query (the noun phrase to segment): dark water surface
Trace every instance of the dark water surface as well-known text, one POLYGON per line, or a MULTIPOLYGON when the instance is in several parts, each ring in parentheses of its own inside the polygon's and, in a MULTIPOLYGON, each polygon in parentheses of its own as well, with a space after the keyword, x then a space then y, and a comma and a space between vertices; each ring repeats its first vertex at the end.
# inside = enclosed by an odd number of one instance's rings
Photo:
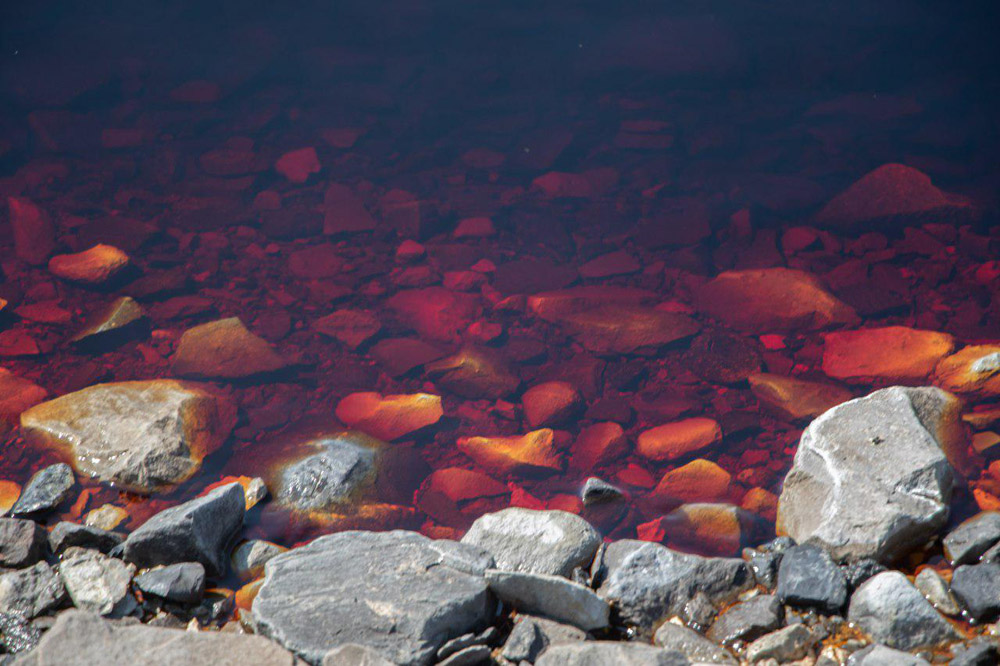
MULTIPOLYGON (((80 479, 84 491, 50 519, 76 519, 109 501, 130 511, 126 528, 228 476, 272 478, 309 436, 340 431, 337 404, 356 392, 440 395, 444 417, 387 445, 376 486, 335 515, 295 515, 270 503, 253 510, 247 534, 291 545, 336 528, 408 526, 435 535, 458 536, 477 515, 509 505, 580 510, 609 536, 660 539, 690 551, 727 552, 774 534, 775 501, 807 417, 798 419, 762 404, 747 377, 761 372, 823 382, 834 396, 862 395, 877 386, 934 382, 934 368, 846 376, 823 365, 831 331, 899 326, 951 334, 953 347, 1000 344, 1000 259, 996 15, 993 3, 625 3, 394 2, 286 3, 5 3, 0 15, 0 192, 35 203, 56 225, 54 254, 78 252, 102 242, 126 251, 135 269, 111 285, 82 288, 16 256, 8 206, 0 207, 0 366, 43 387, 51 398, 100 382, 173 377, 172 358, 184 330, 222 317, 237 317, 293 365, 275 374, 210 383, 238 406, 236 428, 192 480, 148 498, 80 479), (520 436, 536 429, 524 417, 522 395, 549 380, 570 383, 581 399, 552 426, 551 464, 504 468, 469 455, 461 438, 520 436), (789 286, 723 297, 703 286, 721 272, 782 267, 812 274, 852 315, 790 317, 803 300, 789 286), (83 351, 69 342, 89 318, 120 296, 134 296, 145 310, 149 329, 113 346, 83 351), (640 433, 692 418, 713 419, 721 434, 715 442, 667 459, 639 450, 640 433), (470 346, 484 348, 499 368, 477 376, 475 390, 442 377, 432 364, 470 346), (320 320, 340 310, 364 310, 378 323, 378 333, 354 347, 326 334, 320 320), (625 502, 584 508, 577 493, 591 475, 624 489, 625 502), (863 176, 888 163, 893 166, 837 204, 827 204, 863 176), (691 513, 677 507, 697 502, 743 506, 742 525, 718 505, 691 513), (620 440, 602 460, 587 449, 615 436, 620 440), (655 492, 663 477, 680 467, 684 472, 655 492), (281 165, 304 165, 302 179, 281 165)), ((1000 446, 983 449, 958 496, 956 518, 1000 504, 1000 465, 988 466, 1000 446)), ((16 426, 2 440, 0 477, 21 484, 58 454, 26 442, 16 426)), ((997 390, 966 394, 968 412, 998 410, 997 390)), ((927 351, 920 342, 871 355, 899 357, 902 367, 927 351)), ((973 418, 982 445, 999 426, 973 418)))

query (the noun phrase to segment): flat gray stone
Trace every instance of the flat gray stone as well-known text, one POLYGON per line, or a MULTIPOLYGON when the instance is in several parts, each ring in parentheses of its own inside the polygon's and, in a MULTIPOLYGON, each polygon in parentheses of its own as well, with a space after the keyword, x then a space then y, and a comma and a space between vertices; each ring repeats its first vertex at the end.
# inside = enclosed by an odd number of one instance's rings
POLYGON ((563 511, 540 511, 521 508, 510 508, 484 515, 476 520, 461 541, 484 549, 494 557, 498 569, 519 572, 556 575, 570 577, 575 567, 589 567, 602 540, 597 530, 579 516, 563 511))
POLYGON ((198 603, 202 598, 204 592, 206 572, 202 564, 195 562, 186 562, 152 569, 141 574, 135 578, 135 585, 145 593, 170 601, 183 604, 191 604, 198 603))
POLYGON ((25 516, 47 512, 54 509, 67 498, 75 483, 75 478, 72 468, 64 463, 58 463, 44 468, 35 473, 24 487, 19 497, 8 513, 12 516, 25 516))
POLYGON ((0 567, 13 568, 18 568, 34 564, 43 556, 47 535, 46 530, 33 521, 14 518, 0 518, 0 567))
POLYGON ((847 617, 875 641, 893 648, 910 651, 919 648, 936 646, 944 642, 958 638, 956 631, 933 607, 902 573, 894 571, 887 571, 871 578, 859 587, 852 596, 847 617))
POLYGON ((220 576, 225 573, 228 559, 228 549, 242 527, 245 511, 245 500, 242 486, 238 483, 231 483, 213 490, 207 494, 156 514, 126 538, 124 546, 123 558, 143 568, 182 562, 201 562, 210 576, 220 576))
POLYGON ((779 569, 776 594, 781 602, 794 606, 816 608, 821 611, 829 613, 838 613, 847 601, 847 584, 844 574, 827 552, 816 546, 804 545, 793 547, 784 552, 779 569))
POLYGON ((271 666, 297 666, 298 662, 292 655, 275 643, 259 636, 225 632, 179 630, 136 624, 122 624, 107 621, 94 614, 71 610, 60 614, 54 625, 44 636, 36 649, 19 657, 15 663, 19 666, 93 666, 97 664, 111 664, 153 666, 271 666))
POLYGON ((772 659, 780 663, 786 663, 804 658, 815 641, 811 631, 803 624, 793 624, 760 637, 748 645, 746 651, 746 659, 752 663, 772 659))
POLYGON ((731 607, 719 616, 708 631, 708 637, 721 644, 730 645, 738 641, 752 641, 781 627, 783 623, 784 615, 783 609, 777 597, 770 595, 758 595, 731 607))
POLYGON ((974 619, 981 621, 995 619, 1000 613, 1000 563, 991 563, 964 565, 957 567, 952 575, 951 590, 958 601, 974 619))
POLYGON ((533 663, 542 652, 550 645, 581 642, 587 639, 587 634, 578 628, 543 618, 521 615, 517 620, 502 648, 501 655, 508 660, 517 663, 524 661, 533 663))
POLYGON ((46 562, 39 562, 29 568, 8 572, 0 575, 0 613, 21 613, 30 619, 59 606, 66 596, 66 592, 60 576, 46 562))
POLYGON ((72 547, 79 547, 97 550, 104 553, 108 553, 124 541, 124 535, 94 527, 64 521, 57 524, 48 535, 48 542, 52 553, 58 555, 72 547))
POLYGON ((862 649, 851 655, 847 662, 848 666, 929 666, 929 662, 906 652, 890 648, 884 645, 874 645, 862 649))
POLYGON ((961 609, 951 592, 948 583, 937 571, 930 567, 924 567, 914 579, 914 585, 939 612, 949 616, 957 616, 961 613, 961 609))
POLYGON ((468 647, 452 654, 441 661, 437 662, 438 666, 474 666, 490 662, 491 648, 484 645, 477 645, 468 647))
POLYGON ((520 611, 543 615, 552 619, 570 624, 586 631, 608 627, 610 607, 607 602, 600 598, 589 588, 558 576, 489 570, 486 573, 486 579, 491 589, 502 602, 520 611))
POLYGON ((322 511, 332 509, 351 500, 363 488, 373 481, 376 469, 378 440, 358 432, 345 432, 337 435, 309 441, 304 444, 306 455, 282 468, 277 483, 276 500, 279 504, 302 511, 322 511))
POLYGON ((352 531, 324 536, 303 547, 279 555, 267 562, 265 580, 253 603, 252 616, 258 632, 279 642, 312 664, 319 664, 329 649, 351 642, 373 648, 391 661, 406 666, 432 663, 438 650, 447 640, 487 625, 496 607, 478 565, 490 558, 477 548, 453 542, 433 541, 417 533, 401 531, 379 533, 352 531))
POLYGON ((59 566, 60 576, 74 606, 81 610, 105 616, 121 617, 132 612, 138 604, 129 592, 129 585, 135 573, 135 566, 116 558, 112 558, 97 551, 72 546, 63 553, 59 566))
POLYGON ((935 434, 957 431, 960 411, 955 397, 934 387, 919 388, 891 387, 836 406, 815 419, 803 433, 791 469, 784 482, 778 509, 779 529, 799 543, 820 545, 839 561, 870 557, 887 564, 895 561, 934 538, 947 521, 955 474, 935 434))
POLYGON ((324 656, 321 666, 396 666, 383 657, 377 651, 364 646, 353 644, 348 644, 333 649, 324 656))
POLYGON ((700 591, 714 604, 732 601, 741 592, 751 587, 754 582, 748 566, 743 560, 734 558, 709 558, 677 552, 655 543, 633 540, 621 540, 611 544, 604 550, 599 567, 595 562, 595 580, 599 584, 598 595, 611 603, 621 621, 649 630, 661 620, 672 615, 679 615, 689 601, 700 591))
POLYGON ((659 627, 654 636, 654 643, 658 646, 684 654, 687 658, 693 662, 716 664, 737 664, 737 660, 727 649, 690 628, 668 621, 659 627))
POLYGON ((616 666, 687 666, 689 660, 678 652, 643 644, 606 641, 596 641, 576 644, 552 645, 535 662, 536 666, 608 666, 612 664, 616 666))
POLYGON ((945 555, 953 566, 976 563, 982 555, 994 545, 1000 542, 1000 512, 990 511, 984 511, 964 521, 942 539, 942 543, 945 555))

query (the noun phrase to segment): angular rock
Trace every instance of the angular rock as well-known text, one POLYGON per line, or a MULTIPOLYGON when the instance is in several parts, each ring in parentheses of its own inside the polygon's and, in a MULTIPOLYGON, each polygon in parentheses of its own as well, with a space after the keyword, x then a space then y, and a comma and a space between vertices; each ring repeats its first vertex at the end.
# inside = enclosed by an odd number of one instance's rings
POLYGON ((702 332, 693 340, 685 358, 687 364, 695 374, 709 382, 720 384, 736 384, 761 371, 762 359, 758 344, 744 336, 740 336, 717 330, 702 332))
POLYGON ((384 395, 373 392, 352 393, 339 402, 336 409, 336 415, 343 423, 384 441, 392 441, 438 422, 443 414, 440 396, 424 393, 400 395, 384 395))
POLYGON ((131 336, 140 334, 145 324, 145 314, 140 304, 132 298, 126 296, 117 299, 90 319, 81 331, 70 340, 81 348, 94 349, 115 345, 126 340, 131 336))
POLYGON ((105 555, 99 552, 78 547, 71 547, 64 552, 60 560, 59 571, 66 590, 74 605, 81 610, 107 616, 121 617, 135 609, 137 603, 129 592, 129 585, 135 573, 135 566, 105 555))
POLYGON ((671 622, 666 622, 657 629, 654 638, 654 644, 667 649, 681 653, 693 662, 713 664, 738 664, 737 660, 729 651, 690 628, 671 622))
POLYGON ((308 442, 304 445, 305 455, 291 462, 280 471, 275 487, 275 498, 278 503, 302 511, 320 511, 329 510, 350 500, 361 490, 373 482, 377 468, 378 452, 381 442, 361 433, 348 431, 325 436, 308 442))
POLYGON ((381 329, 381 321, 371 312, 362 310, 340 309, 315 321, 312 325, 313 330, 329 337, 335 338, 353 350, 356 349, 376 335, 381 329))
POLYGON ((981 397, 1000 396, 1000 345, 970 345, 943 359, 937 365, 935 371, 935 384, 947 391, 981 397))
POLYGON ((61 613, 36 649, 20 658, 18 666, 91 666, 95 664, 142 664, 146 666, 174 666, 181 664, 192 666, 297 666, 294 657, 275 643, 262 637, 230 632, 188 631, 143 625, 109 622, 94 614, 74 610, 61 613))
POLYGON ((201 601, 205 587, 205 569, 203 565, 197 562, 184 562, 162 567, 154 568, 141 574, 135 578, 135 584, 142 592, 173 602, 183 604, 194 604, 201 601))
POLYGON ((749 270, 724 272, 695 290, 694 302, 697 309, 733 327, 748 331, 764 333, 791 330, 815 330, 838 324, 851 324, 859 319, 852 308, 832 295, 815 276, 799 270, 783 268, 765 268, 749 270))
POLYGON ((562 470, 564 465, 560 454, 555 445, 554 434, 551 429, 545 428, 527 433, 519 437, 461 437, 456 440, 456 446, 463 452, 486 470, 502 476, 513 474, 520 475, 548 475, 562 470))
POLYGON ((269 373, 285 368, 288 364, 266 341, 247 330, 239 318, 233 317, 196 326, 183 333, 172 361, 173 372, 186 378, 234 379, 269 373))
POLYGON ((106 283, 116 277, 130 265, 130 259, 128 255, 114 246, 98 244, 88 250, 74 254, 58 255, 51 258, 48 265, 49 271, 54 275, 68 281, 91 285, 98 285, 106 283))
POLYGON ((688 502, 713 502, 723 500, 728 496, 731 480, 731 475, 713 462, 702 459, 697 459, 687 464, 665 473, 650 496, 658 502, 667 505, 688 502))
POLYGON ((18 421, 22 412, 45 400, 48 394, 45 389, 0 367, 0 437, 4 436, 18 421))
POLYGON ((953 566, 975 563, 988 550, 995 544, 1000 542, 1000 512, 994 511, 984 511, 966 520, 945 536, 942 541, 945 556, 953 566))
POLYGON ((641 350, 654 350, 669 344, 692 336, 698 332, 700 325, 694 320, 682 314, 652 308, 617 304, 602 304, 582 311, 559 312, 543 318, 557 325, 569 335, 575 337, 589 351, 601 354, 631 354, 641 350))
POLYGON ((580 493, 580 498, 584 506, 590 506, 613 502, 624 499, 625 493, 619 488, 605 481, 596 477, 589 477, 586 481, 580 493))
POLYGON ((488 551, 495 559, 497 568, 506 571, 570 577, 576 567, 589 567, 602 540, 600 534, 582 518, 564 511, 539 511, 512 507, 495 513, 487 514, 476 520, 460 542, 488 551))
POLYGON ((628 448, 628 442, 623 429, 618 423, 611 422, 595 423, 582 429, 573 445, 572 454, 569 459, 569 466, 574 469, 589 471, 595 467, 611 461, 625 454, 628 448))
POLYGON ((235 549, 231 557, 231 562, 234 572, 243 580, 250 580, 260 577, 264 572, 264 567, 267 561, 288 550, 286 548, 270 542, 257 539, 244 542, 235 549))
POLYGON ((941 575, 931 567, 923 567, 914 579, 914 585, 932 605, 938 611, 948 616, 955 617, 961 613, 961 609, 950 590, 949 585, 941 575))
POLYGON ((525 419, 528 425, 533 428, 556 426, 561 425, 576 414, 583 405, 583 400, 578 390, 571 384, 561 381, 543 382, 526 390, 522 397, 522 402, 525 419))
POLYGON ((551 620, 522 615, 517 620, 501 651, 501 655, 508 660, 517 663, 524 661, 533 663, 542 652, 551 645, 582 642, 587 639, 587 634, 578 628, 556 622, 551 620))
POLYGON ((13 518, 0 518, 0 567, 9 568, 19 568, 31 565, 41 559, 44 553, 47 535, 46 530, 33 521, 13 518))
POLYGON ((48 542, 52 553, 58 555, 69 548, 78 547, 96 550, 103 553, 108 553, 124 541, 123 535, 94 527, 64 521, 57 524, 48 535, 48 542))
POLYGON ((957 632, 928 602, 903 574, 893 571, 887 571, 871 578, 857 589, 851 599, 847 617, 875 641, 897 649, 909 651, 925 647, 933 647, 958 637, 957 632))
POLYGON ((794 421, 814 418, 834 407, 853 398, 853 393, 844 388, 830 384, 765 373, 748 376, 750 387, 760 403, 783 418, 794 421))
POLYGON ((207 494, 156 514, 128 536, 124 544, 123 558, 143 568, 185 562, 201 562, 210 576, 222 576, 226 570, 229 547, 243 524, 245 501, 242 487, 236 482, 216 489, 207 494))
POLYGON ((24 487, 17 501, 9 511, 10 516, 23 516, 37 514, 53 510, 67 498, 75 483, 75 478, 72 468, 64 463, 58 463, 44 468, 35 473, 24 487))
POLYGON ((747 642, 752 641, 781 627, 784 615, 782 607, 777 597, 770 595, 760 595, 732 606, 719 616, 708 631, 708 638, 726 645, 739 641, 747 642))
POLYGON ((12 228, 15 253, 19 259, 33 265, 43 265, 55 249, 56 229, 49 216, 36 204, 26 199, 19 197, 8 197, 8 202, 10 213, 10 223, 12 228))
POLYGON ((840 612, 847 600, 847 583, 843 573, 826 552, 817 546, 804 545, 793 547, 784 552, 779 569, 776 595, 785 604, 802 607, 815 608, 823 612, 834 614, 840 612))
POLYGON ((849 666, 929 666, 929 662, 921 658, 900 650, 893 649, 884 645, 871 645, 852 654, 847 662, 849 666))
POLYGON ((19 613, 1 613, 0 618, 0 647, 7 653, 12 655, 33 650, 41 639, 41 632, 30 620, 19 613))
POLYGON ((722 430, 717 422, 708 418, 696 417, 659 426, 645 431, 640 434, 637 441, 639 453, 650 460, 667 461, 700 451, 722 440, 722 430))
POLYGON ((349 642, 373 648, 392 662, 403 665, 432 664, 437 650, 448 639, 485 625, 495 610, 480 568, 475 564, 486 556, 479 550, 463 544, 433 541, 416 533, 397 531, 384 533, 346 532, 321 537, 308 545, 280 555, 267 563, 265 580, 253 603, 252 613, 258 633, 270 637, 313 664, 318 664, 331 648, 349 642))
POLYGON ((497 399, 506 397, 515 391, 520 383, 518 376, 496 352, 476 347, 466 346, 454 355, 425 364, 425 372, 436 384, 462 397, 473 399, 497 399))
POLYGON ((994 621, 1000 613, 1000 563, 993 562, 974 565, 962 565, 955 569, 951 582, 951 590, 958 602, 964 607, 971 617, 979 621, 994 621))
POLYGON ((688 661, 681 653, 638 643, 631 643, 611 641, 595 641, 575 644, 552 645, 535 662, 536 666, 605 666, 611 664, 618 666, 687 666, 688 661))
POLYGON ((151 492, 188 479, 198 469, 203 458, 218 447, 228 437, 235 416, 226 402, 200 388, 172 380, 149 380, 95 385, 35 406, 21 414, 21 424, 23 432, 71 455, 79 472, 139 492, 151 492))
POLYGON ((830 377, 854 383, 869 383, 873 381, 915 383, 923 381, 932 373, 939 362, 954 349, 954 339, 950 334, 933 331, 920 330, 899 326, 890 326, 882 328, 869 328, 852 331, 837 331, 826 334, 823 355, 823 371, 830 377))
POLYGON ((794 624, 768 634, 757 639, 747 646, 746 658, 751 663, 767 660, 775 660, 779 663, 788 663, 806 657, 814 641, 812 633, 804 624, 794 624))
POLYGON ((492 570, 488 570, 485 575, 490 588, 500 600, 519 611, 539 614, 577 627, 585 631, 607 628, 610 609, 608 603, 600 598, 591 589, 560 576, 492 570))
POLYGON ((287 152, 280 156, 275 163, 275 170, 286 178, 289 182, 297 184, 305 183, 311 175, 321 171, 321 165, 314 147, 306 147, 287 152))
POLYGON ((778 502, 778 530, 799 542, 821 545, 837 560, 870 557, 887 563, 905 556, 909 551, 934 537, 947 520, 955 473, 941 448, 959 423, 955 398, 936 388, 913 388, 891 387, 834 407, 811 423, 804 432, 778 502))
POLYGON ((19 613, 29 618, 33 618, 59 606, 66 597, 66 592, 60 576, 46 562, 39 562, 31 567, 0 574, 0 613, 19 613))

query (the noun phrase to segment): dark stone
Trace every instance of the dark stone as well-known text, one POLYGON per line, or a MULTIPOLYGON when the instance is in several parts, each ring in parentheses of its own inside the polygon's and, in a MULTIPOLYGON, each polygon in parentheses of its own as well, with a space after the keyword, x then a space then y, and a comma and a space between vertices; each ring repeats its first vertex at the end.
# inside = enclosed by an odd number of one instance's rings
POLYGON ((974 563, 995 544, 1000 543, 1000 512, 989 511, 978 514, 963 522, 943 538, 942 543, 945 555, 953 566, 974 563))
POLYGON ((953 648, 953 658, 948 666, 994 666, 1000 662, 1000 648, 995 644, 984 639, 975 639, 967 645, 953 648))
POLYGON ((762 358, 759 348, 745 337, 738 336, 721 331, 706 331, 696 337, 692 342, 686 357, 687 364, 694 373, 707 381, 718 384, 732 384, 746 380, 750 375, 760 372, 762 365, 762 358))
POLYGON ((981 621, 990 621, 1000 615, 1000 563, 986 563, 975 565, 962 565, 955 569, 951 583, 951 590, 955 597, 974 619, 981 621))
POLYGON ((842 568, 845 577, 847 582, 849 592, 852 592, 867 580, 872 577, 887 570, 885 566, 878 562, 872 559, 863 559, 851 563, 842 568))
POLYGON ((708 638, 726 645, 739 641, 749 642, 781 627, 784 615, 782 606, 777 597, 773 595, 760 595, 744 602, 734 605, 718 617, 707 633, 708 638))
POLYGON ((744 560, 748 563, 756 581, 769 590, 773 590, 777 582, 778 571, 783 553, 767 552, 749 548, 744 548, 742 555, 744 560))
POLYGON ((24 516, 51 511, 66 499, 75 482, 75 478, 71 467, 64 463, 57 463, 36 472, 25 486, 16 502, 9 512, 10 516, 24 516))
POLYGON ((718 613, 705 594, 698 592, 684 605, 681 614, 682 619, 690 626, 700 631, 704 632, 712 624, 718 613))
POLYGON ((438 666, 472 666, 478 664, 485 664, 489 661, 491 650, 488 646, 479 645, 465 648, 438 662, 438 666))
POLYGON ((585 506, 616 501, 621 500, 624 496, 623 491, 617 487, 603 480, 596 477, 590 477, 586 481, 580 495, 582 501, 585 506))
POLYGON ((199 562, 186 562, 153 569, 141 574, 134 579, 136 586, 145 593, 171 601, 184 604, 193 604, 201 601, 205 586, 205 568, 199 562))
POLYGON ((30 520, 10 518, 0 518, 0 567, 19 568, 33 564, 42 558, 46 541, 46 531, 36 523, 30 520))
POLYGON ((794 606, 809 607, 830 613, 835 613, 842 609, 847 599, 847 583, 843 573, 826 551, 816 546, 806 545, 792 547, 784 553, 779 569, 777 591, 778 598, 784 603, 794 606))
POLYGON ((51 550, 54 554, 58 555, 70 547, 79 547, 96 550, 106 554, 124 542, 124 535, 94 527, 64 521, 57 524, 48 535, 48 542, 51 550))

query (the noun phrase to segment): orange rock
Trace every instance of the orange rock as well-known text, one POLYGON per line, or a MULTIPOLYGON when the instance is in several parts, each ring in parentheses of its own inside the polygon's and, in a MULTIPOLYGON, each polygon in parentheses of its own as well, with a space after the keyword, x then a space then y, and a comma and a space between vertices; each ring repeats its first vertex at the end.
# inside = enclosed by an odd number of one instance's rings
POLYGON ((502 475, 515 474, 549 474, 563 470, 563 466, 555 446, 553 430, 547 428, 533 431, 519 437, 464 437, 458 439, 457 444, 459 449, 488 471, 502 475))
POLYGON ((612 422, 602 422, 587 427, 581 430, 573 446, 573 452, 569 462, 570 466, 575 469, 589 471, 595 467, 611 461, 623 455, 627 450, 628 442, 623 429, 619 424, 612 422))
POLYGON ((543 320, 555 323, 564 315, 608 305, 644 305, 655 303, 659 298, 655 292, 627 287, 603 286, 583 286, 536 294, 527 298, 527 305, 530 311, 543 320))
POLYGON ((951 335, 939 332, 913 329, 900 326, 883 327, 826 333, 823 357, 823 370, 828 376, 851 382, 866 383, 871 381, 915 383, 925 380, 941 359, 948 355, 954 347, 954 341, 951 335))
POLYGON ((522 404, 525 418, 529 426, 533 428, 560 425, 577 413, 584 402, 582 397, 577 389, 571 383, 560 381, 552 381, 539 384, 525 391, 522 397, 522 404))
POLYGON ((1000 498, 998 498, 992 494, 980 488, 973 488, 973 495, 977 505, 981 511, 1000 511, 1000 498))
POLYGON ((962 420, 975 430, 981 430, 989 428, 1000 423, 1000 407, 982 406, 977 409, 962 415, 962 420))
POLYGON ((2 312, 7 306, 8 305, 8 301, 2 298, 0 298, 0 312, 2 312))
POLYGON ((672 548, 716 556, 736 556, 753 534, 753 518, 743 510, 729 504, 695 503, 682 505, 667 515, 659 519, 659 524, 665 536, 665 543, 672 548))
POLYGON ((241 378, 276 371, 287 366, 286 361, 273 350, 264 340, 247 330, 239 318, 233 317, 196 326, 183 333, 172 361, 173 372, 180 376, 196 378, 241 378))
POLYGON ((20 485, 12 481, 4 480, 0 482, 0 515, 5 515, 16 502, 20 495, 21 491, 20 485))
POLYGON ((253 602, 265 580, 262 578, 250 582, 242 586, 235 594, 235 603, 237 608, 246 612, 251 612, 253 602))
POLYGON ((751 389, 761 404, 788 420, 812 419, 833 407, 854 397, 850 390, 831 384, 811 381, 790 377, 765 373, 758 373, 747 378, 751 389))
POLYGON ((1000 345, 971 345, 941 360, 935 370, 935 383, 940 387, 951 392, 991 397, 1000 395, 1000 345))
POLYGON ((338 340, 352 349, 356 349, 377 334, 381 328, 381 323, 373 313, 365 310, 341 309, 323 317, 313 323, 312 327, 315 331, 338 340))
POLYGON ((511 493, 507 486, 484 474, 474 471, 453 467, 434 471, 424 482, 416 496, 416 502, 421 511, 430 516, 440 523, 455 527, 468 527, 476 517, 484 513, 501 509, 508 505, 511 493))
POLYGON ((340 401, 336 409, 336 415, 343 423, 382 440, 391 441, 438 422, 443 414, 440 396, 423 393, 395 395, 384 395, 374 392, 360 392, 348 395, 340 401))
POLYGON ((666 504, 693 502, 711 502, 722 501, 728 496, 731 480, 731 475, 712 461, 697 459, 687 464, 666 473, 651 494, 651 498, 659 503, 666 504))
POLYGON ((819 329, 835 324, 855 323, 859 319, 853 309, 832 295, 814 275, 798 270, 781 267, 723 272, 694 291, 694 302, 697 309, 719 320, 737 328, 760 333, 804 329, 819 329))
POLYGON ((21 378, 4 368, 0 368, 0 436, 5 435, 13 426, 17 424, 21 413, 31 407, 45 400, 47 396, 47 391, 26 379, 21 378))
POLYGON ((742 500, 740 508, 760 516, 770 522, 775 522, 776 518, 778 499, 776 495, 760 487, 754 487, 747 491, 742 500))
POLYGON ((722 440, 722 430, 717 422, 709 418, 695 417, 663 425, 647 430, 640 434, 637 441, 639 453, 649 459, 661 461, 672 460, 701 450, 722 440))
POLYGON ((105 504, 88 512, 84 519, 84 524, 88 526, 106 530, 113 530, 121 525, 130 518, 129 514, 124 508, 109 504, 105 504))
POLYGON ((1000 435, 992 431, 983 431, 975 434, 972 438, 972 446, 975 451, 982 455, 991 450, 996 451, 1000 450, 1000 435))
POLYGON ((65 280, 87 284, 100 284, 108 281, 116 276, 130 264, 129 256, 119 249, 110 245, 98 244, 88 250, 74 254, 57 255, 51 258, 48 266, 51 273, 65 280))
POLYGON ((429 476, 425 486, 441 493, 454 502, 462 502, 482 497, 493 497, 510 494, 507 486, 494 479, 479 472, 460 468, 452 467, 436 470, 429 476))

